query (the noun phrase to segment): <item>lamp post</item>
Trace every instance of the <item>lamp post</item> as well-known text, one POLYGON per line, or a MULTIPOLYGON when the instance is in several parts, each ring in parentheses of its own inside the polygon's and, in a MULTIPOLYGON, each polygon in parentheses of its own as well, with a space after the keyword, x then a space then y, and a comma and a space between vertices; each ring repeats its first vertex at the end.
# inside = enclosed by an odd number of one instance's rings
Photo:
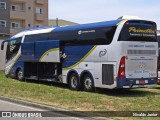
POLYGON ((58 22, 58 18, 56 18, 56 26, 59 26, 58 22))

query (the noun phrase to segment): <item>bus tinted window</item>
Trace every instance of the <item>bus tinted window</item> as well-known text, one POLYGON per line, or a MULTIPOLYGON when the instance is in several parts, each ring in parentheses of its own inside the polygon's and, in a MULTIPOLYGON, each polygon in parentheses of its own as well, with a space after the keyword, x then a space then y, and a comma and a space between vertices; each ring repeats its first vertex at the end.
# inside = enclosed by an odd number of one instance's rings
POLYGON ((89 42, 94 44, 101 45, 108 45, 112 42, 113 38, 114 35, 117 27, 108 27, 104 28, 100 28, 93 30, 95 31, 90 33, 84 34, 86 33, 79 35, 79 40, 82 41, 84 40, 85 41, 89 40, 89 42))
POLYGON ((20 37, 21 38, 16 38, 9 41, 7 46, 6 57, 6 62, 7 62, 16 56, 20 48, 21 44, 21 42, 22 38, 20 37))
POLYGON ((100 28, 83 30, 79 30, 65 31, 55 32, 39 34, 30 35, 26 35, 25 38, 24 42, 32 42, 37 41, 54 40, 60 40, 63 46, 64 45, 107 45, 111 43, 117 27, 108 27, 104 28, 100 28))
POLYGON ((156 34, 156 30, 153 24, 142 23, 140 22, 141 23, 137 22, 129 22, 127 23, 126 23, 122 29, 122 30, 119 37, 119 41, 143 41, 152 42, 156 42, 157 40, 156 34))
POLYGON ((28 42, 41 41, 49 40, 49 34, 48 33, 45 33, 41 34, 27 35, 25 37, 24 42, 28 42))
POLYGON ((64 32, 60 32, 52 33, 52 38, 61 40, 62 42, 62 44, 71 46, 78 45, 107 45, 111 43, 117 27, 108 27, 104 28, 101 28, 80 30, 70 31, 64 32))

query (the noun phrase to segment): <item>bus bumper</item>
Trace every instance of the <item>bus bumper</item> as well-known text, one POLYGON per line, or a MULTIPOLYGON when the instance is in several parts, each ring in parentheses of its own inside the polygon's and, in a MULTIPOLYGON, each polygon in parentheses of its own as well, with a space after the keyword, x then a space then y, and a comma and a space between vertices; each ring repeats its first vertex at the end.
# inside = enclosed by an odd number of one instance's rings
POLYGON ((117 88, 131 88, 146 87, 153 86, 157 84, 156 80, 157 82, 157 78, 149 78, 135 79, 123 78, 119 78, 121 79, 117 79, 117 88))

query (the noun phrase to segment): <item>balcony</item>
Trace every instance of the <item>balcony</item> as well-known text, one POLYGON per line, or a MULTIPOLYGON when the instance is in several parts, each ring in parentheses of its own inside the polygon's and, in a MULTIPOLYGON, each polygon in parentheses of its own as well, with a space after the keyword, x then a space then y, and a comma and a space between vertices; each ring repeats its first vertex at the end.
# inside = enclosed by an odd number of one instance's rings
POLYGON ((46 2, 43 0, 36 0, 36 3, 39 4, 44 4, 46 2))
POLYGON ((11 0, 11 2, 21 3, 25 3, 27 1, 25 0, 11 0))
POLYGON ((11 11, 10 13, 11 19, 16 19, 25 20, 26 18, 26 13, 23 11, 11 11))
POLYGON ((44 15, 42 14, 36 13, 35 18, 35 19, 39 21, 43 21, 44 19, 44 15))

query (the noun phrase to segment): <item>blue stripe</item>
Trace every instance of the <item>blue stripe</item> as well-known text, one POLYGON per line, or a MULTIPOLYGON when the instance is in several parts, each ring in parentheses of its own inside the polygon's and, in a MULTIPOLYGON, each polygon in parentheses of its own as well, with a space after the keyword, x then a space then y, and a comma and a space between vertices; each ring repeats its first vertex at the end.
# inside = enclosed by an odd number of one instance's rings
POLYGON ((67 46, 63 48, 64 53, 68 56, 64 59, 63 64, 63 68, 66 68, 71 66, 75 64, 81 60, 94 46, 95 45, 91 45, 87 46, 67 46))

